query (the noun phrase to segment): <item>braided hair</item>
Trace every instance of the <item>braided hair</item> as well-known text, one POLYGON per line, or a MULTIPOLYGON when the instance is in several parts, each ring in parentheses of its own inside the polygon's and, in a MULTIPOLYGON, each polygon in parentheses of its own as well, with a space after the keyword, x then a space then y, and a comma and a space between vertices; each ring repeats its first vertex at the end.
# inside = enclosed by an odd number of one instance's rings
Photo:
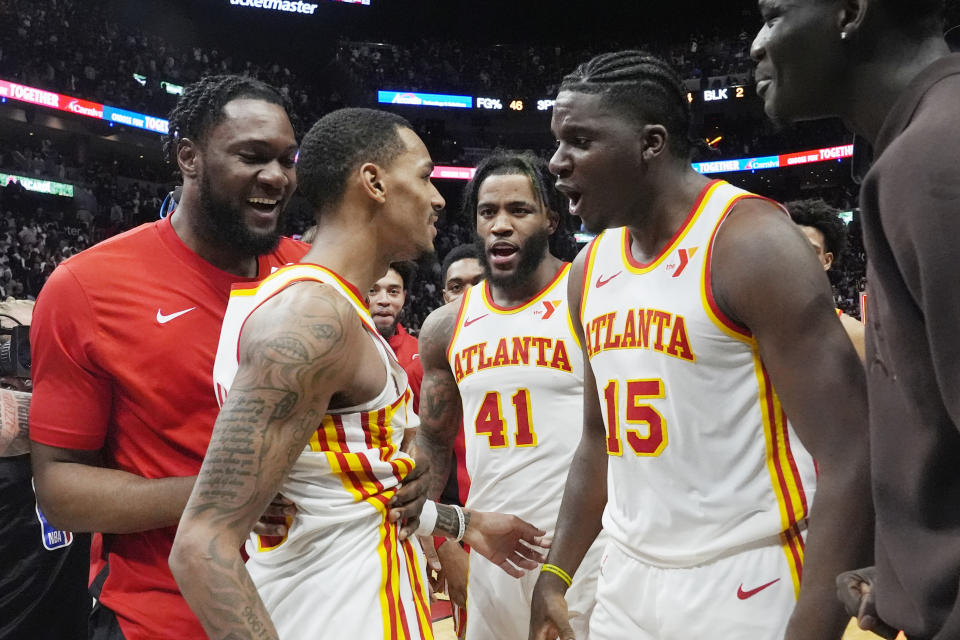
POLYGON ((689 158, 692 151, 690 136, 691 117, 686 88, 677 72, 663 60, 645 52, 636 50, 625 50, 601 54, 578 66, 574 71, 563 78, 558 90, 602 95, 605 101, 644 122, 663 125, 668 133, 668 146, 675 155, 684 159, 689 158))
POLYGON ((179 141, 184 138, 200 142, 207 133, 225 118, 224 108, 227 103, 238 98, 251 98, 278 105, 289 111, 287 101, 274 87, 251 77, 235 75, 215 75, 204 77, 198 81, 187 86, 168 116, 169 130, 163 141, 163 151, 165 159, 176 167, 179 141))

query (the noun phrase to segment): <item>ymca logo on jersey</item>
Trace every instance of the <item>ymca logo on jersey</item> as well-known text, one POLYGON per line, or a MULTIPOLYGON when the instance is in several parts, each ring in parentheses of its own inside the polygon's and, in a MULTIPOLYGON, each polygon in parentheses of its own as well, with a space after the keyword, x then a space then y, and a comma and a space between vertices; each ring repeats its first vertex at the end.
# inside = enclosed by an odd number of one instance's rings
POLYGON ((541 320, 547 320, 553 315, 562 304, 563 300, 552 300, 548 301, 546 300, 542 302, 543 307, 534 309, 533 314, 540 317, 541 320))
POLYGON ((680 276, 686 268, 691 258, 693 258, 699 247, 693 247, 691 248, 682 248, 677 251, 677 257, 666 263, 664 267, 667 272, 672 272, 672 277, 676 278, 680 276))

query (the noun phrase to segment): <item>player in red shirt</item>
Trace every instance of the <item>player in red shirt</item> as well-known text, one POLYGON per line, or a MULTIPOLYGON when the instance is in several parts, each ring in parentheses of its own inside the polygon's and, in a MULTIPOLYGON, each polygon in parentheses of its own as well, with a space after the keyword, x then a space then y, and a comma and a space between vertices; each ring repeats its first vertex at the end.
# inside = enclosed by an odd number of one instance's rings
POLYGON ((68 260, 55 270, 39 296, 32 327, 34 398, 29 422, 37 495, 50 523, 59 528, 104 533, 105 577, 91 628, 111 639, 204 638, 202 627, 180 594, 166 563, 176 528, 198 473, 218 411, 211 372, 231 284, 259 279, 281 265, 299 260, 308 246, 279 236, 282 212, 296 185, 297 143, 281 97, 270 87, 251 78, 215 75, 188 87, 170 117, 169 149, 183 176, 182 199, 172 216, 116 236, 68 260))

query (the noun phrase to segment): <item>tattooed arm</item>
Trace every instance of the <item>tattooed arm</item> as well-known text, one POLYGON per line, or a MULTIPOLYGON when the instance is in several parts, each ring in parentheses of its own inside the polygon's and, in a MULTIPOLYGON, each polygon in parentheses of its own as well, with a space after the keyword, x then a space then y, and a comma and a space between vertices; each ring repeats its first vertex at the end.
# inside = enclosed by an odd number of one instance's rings
POLYGON ((216 424, 198 479, 185 510, 170 557, 170 567, 182 593, 211 638, 240 638, 275 639, 278 635, 240 556, 240 545, 279 488, 325 414, 332 395, 355 385, 374 389, 383 376, 373 366, 374 374, 362 372, 366 337, 357 316, 347 302, 322 284, 304 283, 278 294, 249 316, 240 339, 238 372, 216 424), (373 384, 365 384, 364 374, 376 378, 373 384))
POLYGON ((435 499, 441 495, 450 471, 450 461, 454 442, 462 423, 462 410, 461 399, 457 383, 447 359, 447 350, 454 330, 459 309, 458 304, 448 304, 436 310, 428 316, 421 329, 419 340, 420 359, 423 367, 423 377, 420 395, 420 426, 417 433, 415 454, 417 458, 424 458, 429 462, 430 484, 428 496, 435 499))
POLYGON ((0 393, 0 457, 10 457, 29 453, 28 422, 31 393, 2 389, 0 393))
MULTIPOLYGON (((449 304, 431 313, 420 330, 419 351, 423 369, 423 377, 420 399, 420 426, 416 437, 415 457, 428 462, 431 484, 427 494, 434 499, 440 496, 448 478, 453 444, 462 423, 462 404, 457 382, 447 360, 447 349, 451 341, 460 305, 449 304)), ((536 547, 542 544, 543 531, 513 515, 469 510, 465 510, 465 530, 464 541, 473 549, 514 577, 519 577, 525 573, 521 570, 535 568, 544 558, 536 547)), ((455 508, 438 503, 438 518, 434 534, 455 538, 459 532, 459 521, 455 508)), ((464 553, 455 543, 449 552, 464 553)))

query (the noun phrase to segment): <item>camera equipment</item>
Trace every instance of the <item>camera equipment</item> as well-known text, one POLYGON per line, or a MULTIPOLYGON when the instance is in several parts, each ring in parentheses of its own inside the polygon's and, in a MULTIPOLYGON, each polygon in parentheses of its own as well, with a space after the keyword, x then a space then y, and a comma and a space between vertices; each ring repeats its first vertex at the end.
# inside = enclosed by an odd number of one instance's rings
POLYGON ((0 314, 0 316, 12 319, 18 325, 8 328, 0 328, 0 376, 9 376, 21 378, 31 378, 31 356, 29 338, 30 327, 21 323, 8 314, 0 314), (3 337, 9 335, 9 340, 3 337))

